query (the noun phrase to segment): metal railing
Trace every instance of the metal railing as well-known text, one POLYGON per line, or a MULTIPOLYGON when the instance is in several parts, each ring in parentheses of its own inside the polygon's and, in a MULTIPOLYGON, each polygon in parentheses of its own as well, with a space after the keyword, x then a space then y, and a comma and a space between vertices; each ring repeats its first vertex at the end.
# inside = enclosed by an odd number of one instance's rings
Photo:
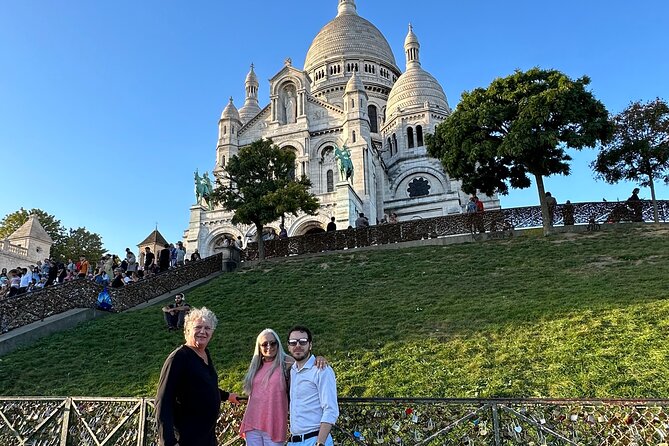
MULTIPOLYGON (((483 232, 503 232, 509 229, 521 229, 541 227, 543 222, 540 206, 531 207, 509 208, 486 211, 481 214, 458 214, 440 217, 413 220, 392 224, 381 224, 362 229, 349 229, 291 237, 287 239, 265 241, 265 258, 281 257, 394 243, 483 232)), ((652 203, 648 201, 641 201, 634 204, 623 202, 597 202, 575 203, 571 205, 557 205, 553 212, 553 225, 583 225, 640 221, 649 222, 653 221, 652 203)), ((244 254, 244 260, 257 260, 259 255, 256 241, 248 244, 244 254)), ((666 222, 669 218, 669 201, 658 201, 659 221, 666 222)))
MULTIPOLYGON (((418 446, 465 445, 469 446, 544 445, 645 445, 666 446, 669 433, 669 400, 610 400, 486 399, 406 399, 342 398, 340 402, 340 417, 332 432, 336 445, 381 445, 418 446)), ((45 397, 0 397, 0 445, 5 446, 33 445, 48 446, 151 446, 156 445, 155 408, 152 398, 104 398, 82 397, 53 398, 45 397)), ((239 436, 239 427, 244 407, 225 404, 217 424, 218 446, 244 445, 244 441, 239 436)))
MULTIPOLYGON (((99 285, 88 279, 78 279, 66 283, 45 288, 41 290, 0 300, 0 326, 3 333, 19 327, 43 320, 47 317, 77 308, 95 308, 98 294, 103 290, 103 286, 99 285)), ((112 299, 112 311, 122 311, 178 288, 198 279, 205 277, 222 270, 222 254, 216 254, 205 259, 187 264, 147 278, 119 289, 108 288, 112 299)))

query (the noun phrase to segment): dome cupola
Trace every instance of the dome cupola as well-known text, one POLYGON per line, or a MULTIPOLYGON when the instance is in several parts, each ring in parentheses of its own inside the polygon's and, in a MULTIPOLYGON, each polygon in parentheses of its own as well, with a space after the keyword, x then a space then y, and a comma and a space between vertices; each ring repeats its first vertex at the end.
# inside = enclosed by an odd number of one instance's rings
POLYGON ((410 24, 409 30, 405 40, 406 72, 399 77, 393 87, 388 98, 386 115, 389 119, 394 114, 415 108, 424 108, 427 104, 433 108, 440 109, 445 113, 449 113, 450 109, 443 89, 436 79, 421 67, 419 55, 420 44, 410 24))
POLYGON ((316 93, 324 89, 329 89, 335 85, 344 86, 353 71, 365 76, 365 85, 372 85, 376 83, 389 89, 394 81, 401 73, 397 66, 395 57, 385 37, 372 23, 358 15, 355 0, 338 0, 338 15, 323 27, 313 40, 305 59, 304 69, 313 81, 312 92, 316 93))
POLYGON ((244 104, 239 111, 239 116, 242 123, 246 123, 258 114, 261 110, 258 101, 258 95, 259 83, 256 75, 254 71, 254 65, 251 64, 249 73, 247 75, 245 81, 245 91, 246 95, 244 104))
POLYGON ((234 98, 230 97, 229 102, 224 109, 221 115, 221 119, 234 119, 241 122, 239 113, 237 109, 233 103, 233 99, 234 98))

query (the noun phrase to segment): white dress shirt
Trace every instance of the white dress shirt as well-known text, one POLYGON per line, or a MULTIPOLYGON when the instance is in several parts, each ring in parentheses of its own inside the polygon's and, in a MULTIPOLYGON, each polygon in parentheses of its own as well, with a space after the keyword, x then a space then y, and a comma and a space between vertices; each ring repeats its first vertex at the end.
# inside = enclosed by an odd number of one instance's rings
POLYGON ((315 356, 311 355, 300 371, 296 362, 291 366, 290 400, 290 430, 292 435, 300 435, 320 430, 320 422, 335 424, 339 414, 335 374, 330 365, 321 370, 315 366, 315 356))

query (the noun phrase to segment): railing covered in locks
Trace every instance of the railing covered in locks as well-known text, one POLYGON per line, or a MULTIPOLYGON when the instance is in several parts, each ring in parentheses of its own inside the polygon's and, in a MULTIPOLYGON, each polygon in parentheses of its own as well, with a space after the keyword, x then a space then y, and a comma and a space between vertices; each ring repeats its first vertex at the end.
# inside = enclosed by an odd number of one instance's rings
MULTIPOLYGON (((266 258, 280 257, 395 243, 440 237, 486 232, 500 232, 512 229, 542 227, 542 215, 540 206, 510 208, 485 211, 481 214, 458 214, 431 218, 411 220, 393 224, 380 224, 361 229, 349 229, 291 237, 283 240, 269 240, 264 242, 266 258)), ((589 202, 557 205, 553 212, 553 225, 597 225, 606 223, 633 222, 653 222, 653 207, 650 201, 632 202, 589 202)), ((658 201, 658 214, 660 222, 666 222, 669 218, 669 201, 658 201)), ((245 260, 258 260, 258 247, 256 241, 248 244, 244 254, 245 260)))
MULTIPOLYGON (((341 398, 340 403, 340 417, 332 432, 336 445, 367 445, 430 446, 453 445, 471 446, 532 445, 638 445, 667 446, 669 431, 669 400, 586 400, 506 399, 403 399, 341 398)), ((155 408, 152 398, 104 398, 82 397, 55 398, 43 397, 0 397, 0 445, 5 446, 33 445, 48 446, 151 446, 156 445, 155 408)), ((218 446, 244 445, 238 431, 244 407, 225 404, 218 422, 218 446)))
MULTIPOLYGON (((63 284, 52 286, 36 291, 0 300, 0 328, 3 333, 66 311, 79 308, 95 308, 98 295, 104 288, 88 279, 77 279, 63 284)), ((196 280, 205 277, 222 270, 222 256, 220 253, 202 260, 190 263, 147 278, 135 283, 116 289, 108 288, 112 301, 112 311, 122 311, 178 288, 196 280)))

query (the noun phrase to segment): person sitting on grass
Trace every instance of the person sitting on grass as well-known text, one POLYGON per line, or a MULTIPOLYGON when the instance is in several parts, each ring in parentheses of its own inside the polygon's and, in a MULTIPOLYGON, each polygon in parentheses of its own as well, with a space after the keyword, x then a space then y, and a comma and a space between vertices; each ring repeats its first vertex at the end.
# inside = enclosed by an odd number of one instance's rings
POLYGON ((185 298, 183 293, 178 293, 175 297, 175 303, 163 307, 162 310, 164 314, 164 318, 167 325, 168 330, 173 331, 171 330, 183 329, 185 317, 187 315, 191 308, 189 304, 185 302, 185 298))

